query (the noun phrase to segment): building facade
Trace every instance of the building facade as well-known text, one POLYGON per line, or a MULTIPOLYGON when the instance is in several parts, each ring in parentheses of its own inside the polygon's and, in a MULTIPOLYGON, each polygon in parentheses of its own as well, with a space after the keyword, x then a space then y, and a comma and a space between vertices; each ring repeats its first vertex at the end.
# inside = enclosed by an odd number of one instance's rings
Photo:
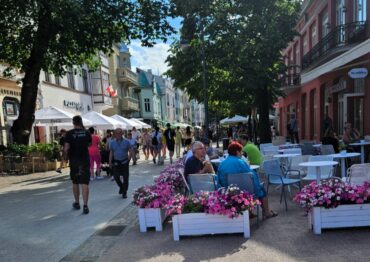
POLYGON ((283 52, 285 63, 288 69, 285 75, 281 78, 283 90, 286 96, 280 99, 275 107, 278 111, 279 121, 278 127, 282 135, 287 135, 287 124, 291 115, 296 115, 299 125, 299 135, 302 139, 313 140, 320 140, 324 132, 323 127, 324 114, 328 114, 333 121, 333 128, 338 135, 343 134, 345 123, 349 122, 360 131, 362 135, 370 134, 370 81, 367 72, 370 66, 370 30, 369 26, 370 10, 370 0, 305 0, 303 4, 300 18, 296 26, 299 35, 288 46, 283 52))
MULTIPOLYGON (((14 121, 18 118, 19 112, 19 108, 21 96, 21 88, 19 84, 17 84, 17 80, 20 80, 19 72, 13 70, 12 74, 16 75, 10 78, 0 77, 0 102, 2 106, 2 110, 0 110, 0 145, 6 145, 11 142, 10 129, 14 121)), ((2 75, 3 70, 7 67, 3 66, 0 66, 0 74, 2 75)))

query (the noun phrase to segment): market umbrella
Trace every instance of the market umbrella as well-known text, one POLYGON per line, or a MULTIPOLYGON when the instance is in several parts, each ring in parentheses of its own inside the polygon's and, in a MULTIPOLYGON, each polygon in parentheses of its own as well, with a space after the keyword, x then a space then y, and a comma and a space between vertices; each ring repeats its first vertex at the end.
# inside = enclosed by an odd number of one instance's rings
POLYGON ((72 119, 75 115, 71 113, 58 108, 53 106, 48 106, 50 107, 43 108, 36 111, 35 112, 35 122, 38 123, 44 124, 48 124, 67 123, 65 122, 71 123, 72 119))
POLYGON ((221 120, 220 123, 223 124, 241 123, 245 122, 244 123, 248 121, 248 119, 249 118, 245 117, 239 115, 235 115, 234 117, 221 120))
POLYGON ((91 111, 81 116, 91 121, 93 126, 100 129, 113 129, 118 128, 127 129, 127 127, 124 123, 120 122, 115 119, 111 117, 109 117, 94 111, 91 111))
POLYGON ((141 125, 141 128, 151 128, 151 126, 144 122, 134 118, 130 118, 132 119, 128 119, 134 122, 136 122, 136 123, 141 125))
POLYGON ((133 127, 140 128, 141 125, 140 125, 135 122, 131 121, 131 120, 117 114, 116 114, 112 116, 112 118, 126 125, 126 128, 124 129, 129 130, 133 128, 133 127))

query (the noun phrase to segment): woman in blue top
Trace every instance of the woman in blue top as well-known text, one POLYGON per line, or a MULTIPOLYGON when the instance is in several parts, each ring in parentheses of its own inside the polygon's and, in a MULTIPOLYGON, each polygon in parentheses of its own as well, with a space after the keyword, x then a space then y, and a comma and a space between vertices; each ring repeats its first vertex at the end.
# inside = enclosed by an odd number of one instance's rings
POLYGON ((252 179, 253 177, 254 188, 255 192, 249 192, 254 194, 262 203, 263 217, 264 219, 276 216, 278 214, 269 209, 268 200, 264 187, 261 184, 258 175, 252 170, 250 168, 246 162, 242 158, 242 146, 239 142, 234 142, 229 145, 228 150, 229 156, 225 160, 221 162, 220 166, 219 166, 217 175, 218 175, 219 184, 224 187, 227 187, 226 175, 245 173, 251 172, 253 174, 252 179))

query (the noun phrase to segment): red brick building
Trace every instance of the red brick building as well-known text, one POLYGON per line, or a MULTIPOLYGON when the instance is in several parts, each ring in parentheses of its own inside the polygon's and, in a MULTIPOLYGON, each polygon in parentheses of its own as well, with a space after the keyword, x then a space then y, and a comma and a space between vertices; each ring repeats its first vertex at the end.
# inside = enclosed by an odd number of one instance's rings
POLYGON ((279 117, 279 129, 282 135, 287 135, 287 123, 292 114, 296 115, 299 125, 299 135, 301 139, 312 140, 320 140, 323 132, 323 122, 324 114, 328 113, 333 122, 334 129, 339 135, 343 134, 343 127, 346 122, 350 122, 364 135, 370 135, 370 80, 366 73, 370 66, 370 0, 305 0, 303 5, 300 17, 295 29, 300 33, 288 46, 283 52, 285 63, 289 68, 286 74, 282 79, 282 89, 287 96, 280 98, 277 108, 279 117))

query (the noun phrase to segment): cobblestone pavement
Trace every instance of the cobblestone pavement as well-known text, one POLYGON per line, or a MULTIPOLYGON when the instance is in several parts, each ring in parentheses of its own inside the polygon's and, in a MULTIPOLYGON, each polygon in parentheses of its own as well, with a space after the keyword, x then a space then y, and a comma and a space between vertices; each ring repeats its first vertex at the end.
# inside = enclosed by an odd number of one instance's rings
MULTIPOLYGON (((125 225, 124 233, 135 223, 136 215, 135 207, 130 205, 131 199, 123 199, 118 193, 118 188, 115 183, 109 179, 97 180, 90 183, 90 214, 81 216, 81 211, 75 211, 70 207, 73 200, 68 172, 68 169, 64 169, 62 176, 54 171, 38 173, 21 176, 0 176, 0 195, 1 199, 0 210, 0 261, 59 261, 64 258, 68 261, 72 260, 75 255, 73 251, 87 241, 93 236, 103 232, 108 225, 125 225)), ((134 189, 144 184, 152 184, 153 176, 159 174, 164 166, 155 166, 152 162, 141 159, 136 166, 130 166, 130 185, 128 194, 130 195, 134 189)), ((103 236, 94 244, 86 245, 85 248, 91 246, 96 254, 91 251, 83 251, 90 256, 84 256, 91 261, 91 256, 100 257, 102 252, 108 249, 112 244, 109 240, 117 237, 103 236)))

